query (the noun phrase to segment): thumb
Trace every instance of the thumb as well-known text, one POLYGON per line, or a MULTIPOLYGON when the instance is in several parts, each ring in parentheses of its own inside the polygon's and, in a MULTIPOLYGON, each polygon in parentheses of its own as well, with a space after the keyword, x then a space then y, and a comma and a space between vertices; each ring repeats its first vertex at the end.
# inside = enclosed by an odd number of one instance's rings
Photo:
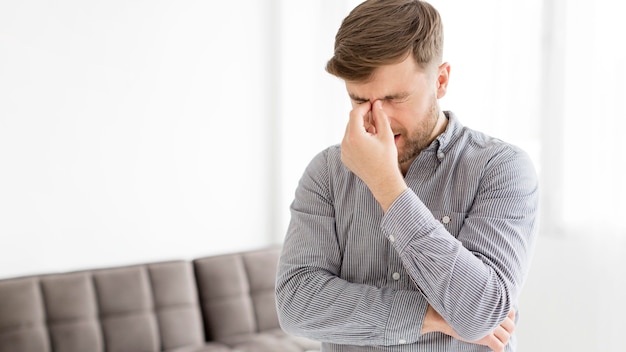
POLYGON ((379 99, 373 103, 372 111, 373 123, 376 129, 377 133, 383 138, 393 138, 393 133, 388 117, 384 111, 382 107, 382 103, 379 99))

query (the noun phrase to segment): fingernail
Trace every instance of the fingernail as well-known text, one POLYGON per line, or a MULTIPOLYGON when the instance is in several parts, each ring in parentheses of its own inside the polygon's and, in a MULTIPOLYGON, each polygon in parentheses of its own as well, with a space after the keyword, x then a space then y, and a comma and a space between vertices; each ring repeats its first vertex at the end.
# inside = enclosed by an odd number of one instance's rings
POLYGON ((377 108, 382 109, 382 102, 379 100, 376 101, 377 108))

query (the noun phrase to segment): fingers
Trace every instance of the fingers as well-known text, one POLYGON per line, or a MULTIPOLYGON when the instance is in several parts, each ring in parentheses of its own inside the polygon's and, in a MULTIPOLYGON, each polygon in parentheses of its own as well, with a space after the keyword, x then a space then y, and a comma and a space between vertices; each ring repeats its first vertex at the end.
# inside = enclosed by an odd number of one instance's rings
POLYGON ((511 333, 505 329, 501 326, 499 326, 494 330, 493 335, 498 339, 500 343, 504 346, 508 343, 509 339, 510 339, 511 333))
POLYGON ((508 316, 508 318, 510 318, 514 323, 515 321, 516 313, 515 309, 512 308, 508 316))
POLYGON ((516 311, 512 310, 504 321, 489 334, 477 341, 472 342, 480 345, 489 347, 492 351, 497 352, 503 352, 505 347, 508 343, 512 334, 515 329, 515 312, 516 311))
POLYGON ((503 352, 504 350, 505 344, 504 344, 493 334, 488 337, 488 340, 486 346, 490 348, 493 352, 503 352))
POLYGON ((509 316, 504 320, 500 326, 501 327, 506 330, 509 334, 512 334, 515 329, 514 316, 514 312, 511 313, 513 314, 509 314, 509 316))
POLYGON ((373 103, 372 109, 372 122, 375 127, 376 131, 380 134, 382 138, 392 138, 393 134, 389 120, 382 107, 382 101, 378 100, 373 103))
POLYGON ((515 325, 514 321, 515 317, 515 312, 516 311, 512 310, 507 317, 492 333, 492 338, 490 342, 490 347, 496 352, 505 350, 503 349, 508 343, 512 334, 515 329, 515 325))
POLYGON ((370 114, 372 106, 370 102, 365 102, 358 105, 350 112, 350 116, 346 132, 358 133, 362 133, 364 131, 368 131, 369 126, 371 125, 370 120, 370 114))

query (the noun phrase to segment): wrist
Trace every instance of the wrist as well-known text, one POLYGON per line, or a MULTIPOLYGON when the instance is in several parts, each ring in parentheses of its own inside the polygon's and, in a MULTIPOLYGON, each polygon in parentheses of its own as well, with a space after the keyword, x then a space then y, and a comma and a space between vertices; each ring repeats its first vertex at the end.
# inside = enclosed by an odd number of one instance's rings
POLYGON ((393 203, 401 194, 405 192, 408 187, 402 176, 398 177, 394 177, 381 180, 378 184, 373 187, 369 187, 372 193, 380 205, 384 213, 386 213, 393 203))
POLYGON ((435 311, 431 305, 428 305, 427 311, 423 322, 421 334, 424 334, 434 332, 440 332, 450 336, 454 336, 454 332, 451 327, 443 318, 439 313, 435 311))

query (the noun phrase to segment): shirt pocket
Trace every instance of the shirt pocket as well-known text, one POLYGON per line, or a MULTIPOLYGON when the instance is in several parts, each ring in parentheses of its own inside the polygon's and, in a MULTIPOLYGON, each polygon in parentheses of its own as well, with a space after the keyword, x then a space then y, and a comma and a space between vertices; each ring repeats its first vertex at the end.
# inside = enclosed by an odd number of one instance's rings
POLYGON ((449 211, 441 210, 436 211, 432 211, 433 216, 441 223, 450 234, 457 238, 463 225, 465 219, 468 213, 461 213, 449 211))

